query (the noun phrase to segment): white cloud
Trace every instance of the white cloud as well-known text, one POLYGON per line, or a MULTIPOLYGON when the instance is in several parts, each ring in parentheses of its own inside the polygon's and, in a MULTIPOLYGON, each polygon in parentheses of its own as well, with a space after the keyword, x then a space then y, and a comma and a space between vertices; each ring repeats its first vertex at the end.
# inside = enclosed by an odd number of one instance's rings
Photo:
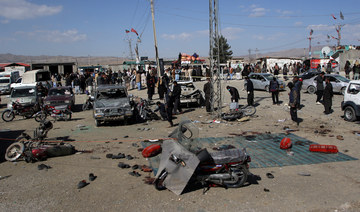
POLYGON ((161 35, 161 37, 167 40, 187 40, 191 38, 192 36, 191 34, 183 32, 184 33, 176 34, 165 34, 161 35))
POLYGON ((88 39, 86 34, 81 34, 75 29, 71 29, 73 30, 68 30, 62 32, 58 30, 38 30, 31 32, 24 32, 20 31, 15 34, 26 36, 31 39, 35 39, 36 40, 52 42, 59 43, 64 43, 75 42, 84 40, 88 39))
POLYGON ((299 21, 297 22, 295 22, 294 25, 297 26, 302 26, 303 24, 303 22, 299 21))
POLYGON ((334 30, 335 28, 335 26, 320 24, 318 25, 310 25, 306 28, 309 30, 313 29, 315 32, 315 30, 320 31, 325 31, 334 30))
POLYGON ((240 37, 239 34, 239 33, 243 31, 243 29, 242 28, 238 28, 228 27, 221 30, 222 34, 226 39, 230 40, 234 40, 240 37))
POLYGON ((285 10, 277 10, 275 11, 281 15, 286 16, 290 15, 294 13, 293 11, 285 10))
POLYGON ((5 20, 1 20, 0 23, 4 24, 8 24, 10 21, 6 19, 5 20))
POLYGON ((63 7, 61 6, 54 6, 40 5, 32 3, 26 0, 1 0, 0 3, 0 16, 1 16, 9 20, 21 20, 39 17, 43 16, 47 16, 56 14, 62 11, 63 7))
POLYGON ((265 37, 262 35, 253 35, 252 37, 257 40, 265 40, 265 37))
POLYGON ((260 17, 265 15, 267 10, 265 8, 261 8, 257 7, 252 9, 250 14, 249 17, 260 17))
POLYGON ((269 41, 278 40, 284 38, 286 35, 286 33, 275 33, 277 34, 268 35, 264 36, 266 35, 255 35, 251 36, 254 38, 252 39, 260 40, 264 40, 269 41))

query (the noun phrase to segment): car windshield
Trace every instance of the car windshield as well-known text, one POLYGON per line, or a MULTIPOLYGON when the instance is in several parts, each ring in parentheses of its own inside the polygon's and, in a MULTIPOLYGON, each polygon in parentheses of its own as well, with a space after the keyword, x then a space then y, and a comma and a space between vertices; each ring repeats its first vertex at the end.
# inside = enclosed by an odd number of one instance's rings
POLYGON ((270 81, 273 80, 274 76, 270 74, 265 74, 267 75, 263 75, 266 79, 270 81))
POLYGON ((123 98, 127 97, 126 92, 124 89, 109 89, 105 90, 99 90, 97 96, 98 99, 102 99, 119 98, 123 98))
POLYGON ((12 99, 13 98, 24 97, 29 97, 37 95, 35 93, 35 89, 33 88, 27 88, 25 89, 14 89, 11 94, 12 99))
POLYGON ((338 80, 339 80, 343 82, 350 82, 350 80, 342 76, 338 75, 335 75, 337 76, 333 76, 338 80))
POLYGON ((0 79, 0 83, 10 83, 10 79, 0 79))
POLYGON ((50 90, 48 95, 51 96, 57 96, 66 95, 70 95, 71 93, 69 89, 52 89, 50 90))

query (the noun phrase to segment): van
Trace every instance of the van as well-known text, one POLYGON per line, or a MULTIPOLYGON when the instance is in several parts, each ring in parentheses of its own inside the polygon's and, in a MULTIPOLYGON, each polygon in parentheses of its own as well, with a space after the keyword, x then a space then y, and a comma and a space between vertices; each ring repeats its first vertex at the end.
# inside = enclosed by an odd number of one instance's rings
POLYGON ((16 83, 11 85, 11 89, 16 87, 30 85, 34 85, 34 87, 37 83, 41 83, 45 86, 49 83, 51 86, 51 75, 50 71, 45 70, 41 69, 37 69, 39 70, 34 70, 25 72, 22 76, 22 80, 21 83, 16 83))
POLYGON ((20 87, 13 88, 9 97, 9 100, 7 106, 8 109, 11 109, 12 105, 12 102, 18 101, 21 105, 26 106, 31 105, 35 105, 37 101, 38 96, 38 92, 37 91, 36 86, 32 85, 24 85, 20 87))
POLYGON ((16 82, 20 76, 19 73, 19 71, 10 71, 8 72, 4 72, 0 73, 0 93, 10 93, 10 88, 11 84, 16 82))

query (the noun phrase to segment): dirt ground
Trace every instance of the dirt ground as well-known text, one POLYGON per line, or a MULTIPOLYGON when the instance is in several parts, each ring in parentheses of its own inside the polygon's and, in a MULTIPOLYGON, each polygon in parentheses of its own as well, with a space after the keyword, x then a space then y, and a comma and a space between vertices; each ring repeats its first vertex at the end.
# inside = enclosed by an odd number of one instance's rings
MULTIPOLYGON (((75 112, 71 121, 57 121, 48 135, 48 140, 65 139, 79 150, 92 150, 93 152, 54 158, 50 158, 46 161, 33 163, 0 161, 0 176, 8 178, 0 178, 0 211, 196 211, 200 212, 207 211, 360 211, 360 164, 358 160, 343 162, 324 163, 318 164, 250 169, 251 173, 262 177, 257 183, 236 189, 212 188, 204 195, 201 189, 178 196, 167 190, 158 192, 153 186, 144 184, 143 179, 150 174, 139 171, 142 176, 138 177, 129 175, 130 169, 122 169, 117 166, 120 161, 130 164, 148 165, 148 161, 141 156, 134 144, 140 145, 140 140, 164 138, 175 128, 168 128, 169 124, 165 121, 155 121, 125 126, 121 124, 96 127, 91 110, 75 112), (135 160, 119 159, 109 159, 104 156, 109 153, 121 153, 135 156, 135 160), (83 189, 77 189, 78 182, 84 179, 88 181, 89 173, 93 173, 98 177, 83 189), (50 170, 38 170, 37 166, 42 163, 51 166, 50 170), (266 177, 268 171, 274 175, 273 180, 266 177), (299 176, 300 172, 308 173, 312 176, 299 176), (270 191, 265 193, 264 188, 270 191)), ((359 129, 359 122, 350 123, 343 120, 340 105, 343 95, 335 95, 333 102, 333 114, 323 115, 324 106, 315 104, 316 96, 305 93, 301 95, 303 107, 297 114, 302 119, 299 128, 291 122, 289 112, 284 105, 288 100, 288 90, 280 94, 281 105, 272 105, 271 95, 264 91, 255 91, 256 113, 248 122, 237 122, 205 123, 214 118, 205 112, 205 108, 185 109, 185 113, 177 116, 173 123, 178 123, 183 116, 197 122, 194 124, 199 127, 201 137, 223 137, 233 133, 239 133, 247 131, 283 133, 286 126, 298 130, 292 133, 317 143, 336 145, 341 152, 360 159, 360 137, 352 132, 359 129), (331 130, 326 134, 314 133, 323 129, 331 130), (337 139, 338 134, 343 136, 344 140, 337 139)), ((15 138, 23 131, 30 133, 39 125, 34 119, 24 120, 18 117, 14 121, 7 123, 0 119, 0 138, 15 138)), ((242 80, 233 80, 222 83, 224 89, 227 84, 239 88, 241 99, 239 104, 247 104, 242 80)), ((86 95, 76 95, 76 103, 78 107, 85 101, 86 95)), ((146 97, 146 91, 132 90, 128 92, 141 97, 146 97)), ((0 112, 5 109, 7 100, 3 94, 0 112)), ((224 102, 231 100, 227 90, 224 94, 224 102)), ((6 140, 2 140, 1 151, 3 155, 6 140)), ((199 88, 203 88, 204 81, 196 83, 199 88)), ((228 105, 224 103, 224 110, 228 110, 228 105)))

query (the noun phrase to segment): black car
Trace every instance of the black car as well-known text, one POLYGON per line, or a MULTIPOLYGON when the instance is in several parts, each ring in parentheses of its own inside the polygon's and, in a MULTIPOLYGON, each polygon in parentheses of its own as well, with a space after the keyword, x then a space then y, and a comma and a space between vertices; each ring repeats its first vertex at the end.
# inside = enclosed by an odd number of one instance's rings
POLYGON ((304 80, 309 79, 320 74, 321 72, 316 69, 310 69, 310 70, 298 76, 300 78, 304 80))

